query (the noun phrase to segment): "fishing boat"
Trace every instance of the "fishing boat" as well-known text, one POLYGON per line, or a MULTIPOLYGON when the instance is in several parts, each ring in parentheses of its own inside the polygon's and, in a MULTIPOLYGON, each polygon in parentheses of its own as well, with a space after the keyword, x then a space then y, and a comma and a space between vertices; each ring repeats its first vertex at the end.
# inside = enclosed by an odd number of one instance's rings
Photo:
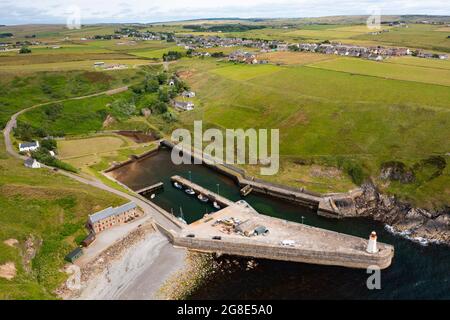
POLYGON ((190 195, 195 195, 195 191, 193 189, 189 188, 185 190, 186 193, 190 195))
POLYGON ((213 203, 213 207, 216 209, 221 209, 220 205, 215 201, 213 203))
POLYGON ((182 212, 182 207, 180 207, 180 216, 178 217, 178 221, 179 220, 184 223, 187 224, 186 220, 184 219, 183 210, 182 212))
POLYGON ((204 203, 208 202, 208 198, 205 196, 201 194, 200 195, 199 193, 198 198, 201 202, 206 202, 204 203))
POLYGON ((177 182, 173 182, 175 183, 173 184, 175 188, 180 189, 184 188, 182 186, 182 185, 177 182))

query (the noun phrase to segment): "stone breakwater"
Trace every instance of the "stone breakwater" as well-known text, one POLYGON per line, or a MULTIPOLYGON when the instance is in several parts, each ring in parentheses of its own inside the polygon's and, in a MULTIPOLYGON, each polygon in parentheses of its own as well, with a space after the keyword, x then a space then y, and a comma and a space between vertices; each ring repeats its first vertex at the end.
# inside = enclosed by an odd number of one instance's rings
POLYGON ((339 217, 368 217, 386 224, 386 229, 394 234, 398 234, 406 238, 423 244, 432 243, 438 243, 450 245, 450 207, 435 211, 430 211, 419 208, 415 208, 410 204, 400 200, 394 196, 382 194, 372 183, 367 183, 362 186, 360 191, 354 193, 347 197, 338 198, 334 198, 333 202, 339 210, 339 217))

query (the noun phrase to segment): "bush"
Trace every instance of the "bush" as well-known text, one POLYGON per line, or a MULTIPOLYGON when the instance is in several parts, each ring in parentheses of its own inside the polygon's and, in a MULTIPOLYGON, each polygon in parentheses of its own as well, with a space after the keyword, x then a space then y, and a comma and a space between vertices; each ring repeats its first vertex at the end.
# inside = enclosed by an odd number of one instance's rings
POLYGON ((57 144, 56 140, 52 139, 43 139, 41 142, 41 148, 48 149, 46 150, 52 151, 56 150, 57 146, 57 144))
POLYGON ((76 173, 79 171, 76 168, 71 165, 53 157, 49 154, 49 150, 46 149, 42 147, 41 147, 36 151, 32 152, 32 157, 36 159, 38 161, 46 165, 62 169, 68 171, 76 173))
POLYGON ((148 79, 145 84, 145 92, 152 93, 154 93, 158 91, 160 85, 158 80, 154 78, 150 78, 152 79, 148 79))
POLYGON ((182 57, 182 53, 177 51, 168 51, 168 52, 163 54, 163 60, 166 61, 172 61, 180 59, 182 57))
POLYGON ((31 49, 27 48, 29 47, 24 46, 19 50, 19 54, 24 54, 31 53, 31 49))
POLYGON ((352 160, 341 158, 340 157, 337 161, 338 168, 342 170, 351 177, 353 183, 357 185, 361 185, 367 178, 368 177, 363 168, 360 164, 352 160))
POLYGON ((169 92, 168 92, 167 88, 161 88, 163 89, 159 89, 158 94, 158 99, 163 102, 168 103, 170 100, 169 92))
POLYGON ((165 112, 162 116, 162 117, 165 121, 169 123, 174 122, 178 121, 177 120, 177 118, 176 114, 175 114, 171 112, 165 112))
POLYGON ((136 114, 136 106, 132 103, 128 101, 124 100, 116 100, 111 104, 111 108, 114 115, 119 118, 128 118, 133 115, 136 114))
POLYGON ((152 113, 158 114, 162 114, 166 113, 168 109, 168 105, 164 102, 160 101, 156 101, 150 108, 151 108, 152 113))

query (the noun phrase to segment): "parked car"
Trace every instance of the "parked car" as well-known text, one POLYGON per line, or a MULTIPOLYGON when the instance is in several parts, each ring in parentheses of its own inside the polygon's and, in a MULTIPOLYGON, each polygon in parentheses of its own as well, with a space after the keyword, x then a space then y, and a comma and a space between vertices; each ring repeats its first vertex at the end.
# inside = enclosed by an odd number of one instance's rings
POLYGON ((187 234, 186 237, 193 238, 195 238, 195 234, 187 234))
POLYGON ((215 240, 221 240, 221 236, 213 236, 212 239, 215 240))
POLYGON ((295 243, 297 243, 293 240, 282 240, 280 244, 283 246, 293 246, 291 247, 295 246, 295 243))

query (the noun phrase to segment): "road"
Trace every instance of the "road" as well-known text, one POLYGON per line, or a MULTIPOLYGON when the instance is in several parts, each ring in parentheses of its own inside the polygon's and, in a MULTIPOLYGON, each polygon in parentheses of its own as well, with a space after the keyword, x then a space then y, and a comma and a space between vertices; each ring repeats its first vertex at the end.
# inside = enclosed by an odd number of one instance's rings
MULTIPOLYGON (((179 225, 161 213, 150 203, 140 198, 113 188, 106 185, 93 177, 88 179, 76 174, 62 170, 58 170, 57 172, 81 183, 95 187, 114 194, 134 202, 143 209, 145 213, 153 217, 156 223, 167 229, 171 229, 178 232, 181 229, 179 225)), ((98 93, 61 100, 38 104, 22 110, 13 115, 6 125, 3 132, 5 141, 5 146, 8 153, 12 156, 18 159, 24 160, 27 158, 21 155, 15 150, 11 140, 11 132, 16 127, 18 116, 32 109, 54 103, 58 103, 70 100, 76 100, 107 94, 112 94, 119 91, 124 91, 128 87, 123 87, 114 89, 98 93)), ((51 170, 54 169, 44 165, 42 166, 51 170)))
MULTIPOLYGON (((154 298, 154 294, 162 283, 173 273, 174 269, 168 266, 183 266, 180 261, 184 260, 186 254, 186 250, 174 249, 166 238, 161 236, 161 249, 158 253, 157 257, 157 261, 146 261, 145 273, 141 271, 127 286, 127 293, 133 295, 136 299, 147 299, 154 298), (144 291, 143 286, 147 287, 144 291)), ((178 232, 182 229, 178 223, 169 217, 163 214, 149 201, 139 197, 121 191, 108 186, 99 180, 93 177, 86 178, 76 174, 62 170, 58 170, 57 173, 68 177, 79 182, 108 192, 134 202, 143 210, 145 214, 153 218, 156 223, 166 229, 178 232)), ((65 101, 81 99, 107 94, 112 94, 116 92, 126 90, 126 87, 123 87, 94 94, 44 103, 38 104, 22 110, 13 115, 6 125, 3 132, 4 136, 6 150, 12 156, 20 160, 24 160, 27 158, 19 154, 14 148, 11 139, 11 132, 16 127, 18 116, 32 109, 42 106, 65 101)), ((53 168, 44 165, 42 167, 53 171, 53 168)), ((125 299, 124 295, 116 298, 125 299)))

